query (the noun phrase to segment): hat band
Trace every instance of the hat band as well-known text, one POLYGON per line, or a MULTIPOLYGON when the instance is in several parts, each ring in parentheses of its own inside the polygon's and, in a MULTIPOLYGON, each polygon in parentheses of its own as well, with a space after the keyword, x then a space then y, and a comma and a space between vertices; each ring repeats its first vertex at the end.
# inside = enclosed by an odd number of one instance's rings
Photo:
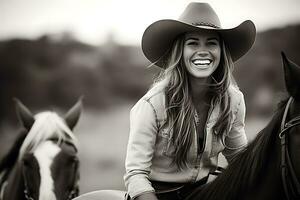
POLYGON ((199 27, 203 26, 206 26, 214 28, 219 28, 221 27, 214 24, 207 22, 198 22, 194 23, 190 23, 195 26, 201 26, 199 27))

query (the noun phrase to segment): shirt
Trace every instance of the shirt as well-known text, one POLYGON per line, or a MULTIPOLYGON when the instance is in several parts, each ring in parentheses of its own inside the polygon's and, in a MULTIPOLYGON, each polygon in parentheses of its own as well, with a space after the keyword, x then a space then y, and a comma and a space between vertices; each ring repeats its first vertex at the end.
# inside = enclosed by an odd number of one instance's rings
POLYGON ((125 164, 126 172, 124 176, 125 185, 130 196, 134 198, 146 192, 155 192, 149 180, 168 182, 184 183, 195 182, 207 176, 211 172, 216 170, 218 163, 218 155, 221 151, 225 157, 230 160, 242 149, 247 145, 247 139, 244 128, 245 110, 245 106, 244 97, 241 91, 235 86, 231 85, 228 90, 231 98, 231 104, 233 116, 230 125, 230 131, 225 137, 223 145, 222 139, 213 132, 212 128, 218 119, 220 107, 218 105, 210 109, 207 122, 205 128, 205 143, 204 152, 198 153, 198 143, 196 130, 193 136, 194 138, 188 154, 188 166, 183 169, 179 169, 177 165, 172 164, 174 149, 166 121, 165 93, 164 89, 154 88, 148 91, 133 107, 130 112, 130 131, 125 164))

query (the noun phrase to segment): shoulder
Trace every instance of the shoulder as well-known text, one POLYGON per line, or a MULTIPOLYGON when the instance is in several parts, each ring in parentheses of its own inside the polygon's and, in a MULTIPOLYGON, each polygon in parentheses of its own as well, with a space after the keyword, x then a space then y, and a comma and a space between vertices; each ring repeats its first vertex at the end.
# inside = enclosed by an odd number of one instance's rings
POLYGON ((149 103, 156 109, 164 108, 165 106, 165 88, 161 87, 154 87, 150 89, 141 99, 148 102, 149 103))
POLYGON ((242 92, 240 90, 237 85, 235 85, 231 84, 228 89, 229 94, 233 104, 238 104, 244 101, 244 96, 242 92))
POLYGON ((228 89, 231 101, 231 106, 233 109, 233 113, 238 113, 239 111, 243 113, 244 113, 246 108, 245 109, 245 105, 244 94, 240 90, 237 85, 232 85, 234 84, 230 85, 228 89))
POLYGON ((165 109, 165 89, 163 88, 153 87, 142 97, 140 99, 134 106, 132 109, 135 109, 136 107, 140 107, 146 104, 148 107, 151 106, 155 113, 160 113, 164 111, 165 109))

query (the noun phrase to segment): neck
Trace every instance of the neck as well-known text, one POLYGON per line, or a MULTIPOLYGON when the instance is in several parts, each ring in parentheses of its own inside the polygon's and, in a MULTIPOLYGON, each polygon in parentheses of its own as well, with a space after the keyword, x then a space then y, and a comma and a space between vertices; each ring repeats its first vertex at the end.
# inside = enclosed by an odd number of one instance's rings
POLYGON ((296 102, 295 98, 294 100, 290 107, 289 117, 292 118, 297 116, 297 113, 299 113, 300 107, 300 103, 298 102, 296 102))
POLYGON ((208 103, 209 97, 208 93, 209 91, 209 84, 211 83, 211 79, 210 78, 206 78, 200 79, 201 78, 190 77, 189 81, 190 83, 192 99, 194 103, 197 102, 204 102, 208 103))

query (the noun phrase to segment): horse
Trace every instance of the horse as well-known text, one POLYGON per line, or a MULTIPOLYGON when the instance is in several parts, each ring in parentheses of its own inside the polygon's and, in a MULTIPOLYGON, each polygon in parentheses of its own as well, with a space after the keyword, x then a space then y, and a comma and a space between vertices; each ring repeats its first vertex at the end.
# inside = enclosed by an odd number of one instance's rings
MULTIPOLYGON (((290 97, 281 102, 269 123, 258 133, 256 138, 241 152, 215 180, 200 187, 193 191, 185 200, 257 200, 272 200, 276 199, 285 200, 300 199, 300 133, 300 67, 287 58, 283 52, 282 57, 286 88, 290 97)), ((107 191, 101 190, 81 195, 73 200, 103 200, 107 199, 114 200, 119 200, 124 199, 125 191, 107 191)))
POLYGON ((70 200, 79 195, 79 160, 77 155, 78 149, 78 143, 77 139, 72 131, 79 119, 81 113, 82 103, 81 99, 68 111, 64 117, 60 117, 57 113, 50 111, 41 112, 34 115, 31 112, 20 100, 14 98, 16 107, 17 114, 22 126, 20 133, 9 151, 0 162, 0 200, 70 200))

